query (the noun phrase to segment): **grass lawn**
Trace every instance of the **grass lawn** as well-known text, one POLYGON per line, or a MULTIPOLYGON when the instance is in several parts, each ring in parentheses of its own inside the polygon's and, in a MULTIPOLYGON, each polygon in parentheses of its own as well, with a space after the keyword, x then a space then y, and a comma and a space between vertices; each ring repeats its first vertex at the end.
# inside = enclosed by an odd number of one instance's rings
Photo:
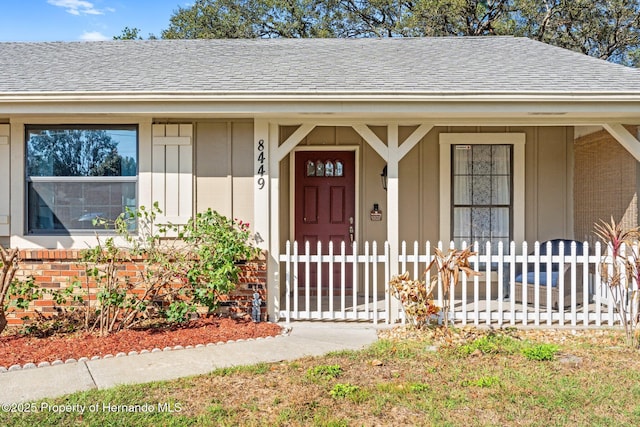
POLYGON ((624 346, 622 332, 604 331, 582 334, 511 331, 476 331, 469 329, 444 337, 440 334, 411 332, 410 337, 382 339, 365 351, 336 353, 318 358, 308 358, 286 363, 268 364, 219 370, 207 375, 173 381, 78 393, 58 399, 40 401, 31 405, 32 413, 0 413, 0 425, 182 426, 293 425, 345 426, 356 425, 533 425, 640 426, 640 352, 624 346))

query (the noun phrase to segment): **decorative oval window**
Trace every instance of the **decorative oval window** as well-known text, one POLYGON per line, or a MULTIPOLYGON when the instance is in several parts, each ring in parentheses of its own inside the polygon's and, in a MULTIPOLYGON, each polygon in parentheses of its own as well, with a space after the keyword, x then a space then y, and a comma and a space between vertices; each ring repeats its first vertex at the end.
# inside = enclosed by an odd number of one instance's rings
POLYGON ((324 176, 325 173, 324 168, 324 164, 322 160, 318 160, 316 163, 316 176, 324 176))
POLYGON ((332 161, 331 160, 327 160, 325 164, 325 176, 334 176, 334 165, 332 161))
POLYGON ((335 176, 342 177, 344 173, 343 168, 343 164, 340 160, 336 160, 335 165, 335 176))
POLYGON ((306 175, 309 176, 315 176, 315 172, 316 172, 315 168, 315 164, 313 161, 309 160, 306 164, 306 175))

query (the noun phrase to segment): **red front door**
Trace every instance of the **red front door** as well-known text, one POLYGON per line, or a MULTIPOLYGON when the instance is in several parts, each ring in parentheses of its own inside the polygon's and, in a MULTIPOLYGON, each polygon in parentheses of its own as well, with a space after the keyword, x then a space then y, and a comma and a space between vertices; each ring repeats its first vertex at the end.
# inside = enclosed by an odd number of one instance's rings
MULTIPOLYGON (((323 254, 328 254, 328 242, 333 242, 334 254, 339 254, 341 242, 346 242, 347 253, 351 253, 351 243, 355 237, 355 153, 351 151, 300 151, 295 154, 295 238, 299 246, 299 252, 303 254, 305 242, 309 242, 313 255, 317 252, 317 242, 321 241, 323 254)), ((334 288, 338 288, 340 273, 339 269, 334 269, 334 288)), ((316 272, 312 271, 309 279, 312 286, 316 285, 316 272)), ((322 272, 323 284, 328 283, 327 270, 322 272)))

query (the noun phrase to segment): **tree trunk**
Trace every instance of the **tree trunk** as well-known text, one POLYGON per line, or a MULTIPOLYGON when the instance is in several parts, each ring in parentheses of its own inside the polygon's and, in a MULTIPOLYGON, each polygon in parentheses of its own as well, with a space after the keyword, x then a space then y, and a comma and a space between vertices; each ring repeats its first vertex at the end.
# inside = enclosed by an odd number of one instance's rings
POLYGON ((1 267, 0 274, 0 334, 6 327, 8 322, 7 322, 5 310, 4 306, 6 297, 18 267, 18 261, 19 253, 18 249, 12 249, 8 251, 0 244, 0 263, 1 267))
POLYGON ((7 322, 5 310, 0 308, 0 333, 2 333, 6 327, 8 322, 7 322))

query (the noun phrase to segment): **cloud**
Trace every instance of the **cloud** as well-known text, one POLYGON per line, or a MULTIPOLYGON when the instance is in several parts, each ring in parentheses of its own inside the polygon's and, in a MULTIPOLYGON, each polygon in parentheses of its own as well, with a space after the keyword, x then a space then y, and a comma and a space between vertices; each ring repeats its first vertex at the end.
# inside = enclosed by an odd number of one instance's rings
POLYGON ((47 0, 47 3, 57 7, 61 7, 65 9, 69 13, 73 15, 102 15, 104 12, 95 8, 93 3, 87 1, 81 0, 47 0))
POLYGON ((100 41, 109 40, 110 38, 97 31, 93 31, 95 32, 85 32, 80 36, 80 40, 87 41, 100 41))

